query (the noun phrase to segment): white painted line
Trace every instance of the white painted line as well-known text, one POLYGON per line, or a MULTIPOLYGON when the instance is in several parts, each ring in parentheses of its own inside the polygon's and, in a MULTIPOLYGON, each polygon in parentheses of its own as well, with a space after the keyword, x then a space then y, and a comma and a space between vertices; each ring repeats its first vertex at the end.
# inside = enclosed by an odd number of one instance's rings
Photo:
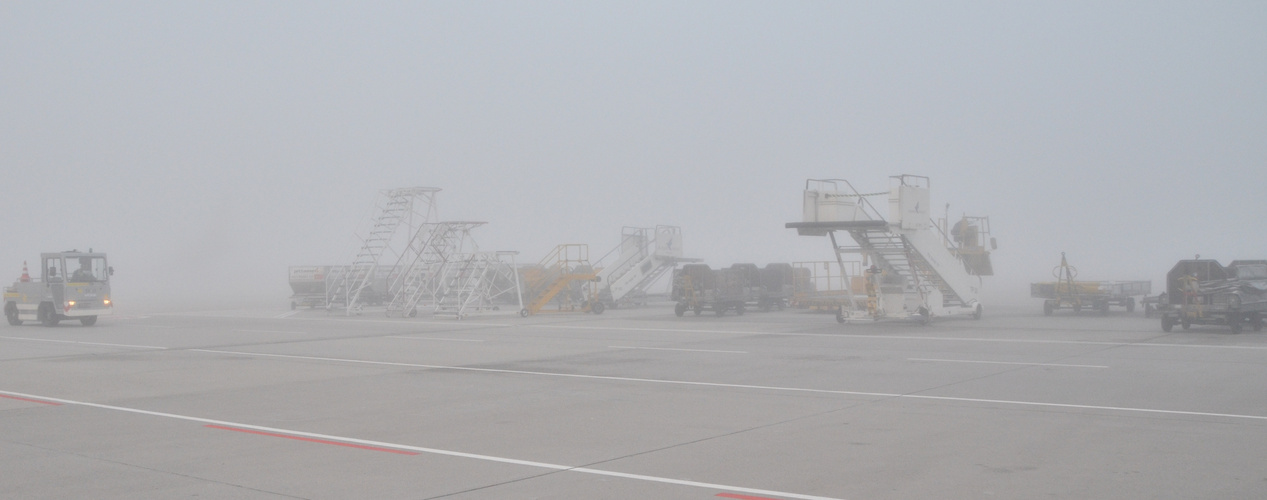
POLYGON ((743 335, 760 335, 802 337, 847 338, 874 340, 920 340, 970 342, 1087 345, 1130 347, 1157 347, 1267 350, 1267 346, 1248 346, 1196 344, 1150 343, 1145 341, 1137 342, 1118 342, 1038 339, 1005 339, 958 337, 911 336, 881 334, 871 335, 816 333, 776 332, 733 330, 670 329, 639 327, 606 327, 563 325, 524 325, 533 328, 546 328, 623 331, 677 333, 697 333, 743 335))
POLYGON ((671 348, 639 347, 627 346, 609 346, 609 348, 618 349, 658 350, 669 351, 697 352, 714 353, 725 353, 748 354, 748 351, 717 350, 695 349, 671 348))
POLYGON ((399 336, 388 336, 384 338, 406 339, 415 340, 431 340, 442 341, 465 342, 485 342, 485 340, 479 339, 463 339, 445 338, 423 337, 399 336))
POLYGON ((274 319, 284 319, 292 316, 299 313, 299 311, 295 310, 297 311, 291 311, 274 317, 274 319))
POLYGON ((1108 366, 1067 364, 1041 363, 1009 362, 991 361, 963 360, 941 359, 925 358, 907 358, 908 361, 920 361, 941 362, 964 363, 994 364, 1011 365, 1040 366, 1063 367, 1088 368, 1109 368, 1108 366))
POLYGON ((238 329, 233 330, 233 332, 246 333, 264 333, 287 334, 293 334, 306 335, 308 332, 296 331, 289 331, 267 330, 256 330, 238 329))
POLYGON ((388 448, 531 467, 661 483, 772 496, 804 500, 842 500, 834 498, 693 481, 572 466, 494 456, 368 440, 269 427, 183 415, 71 400, 0 390, 0 394, 41 400, 69 405, 74 405, 216 425, 246 429, 377 447, 388 448))
POLYGON ((398 320, 366 320, 347 318, 320 318, 292 317, 287 319, 297 320, 366 323, 392 324, 397 325, 422 326, 463 326, 486 327, 505 327, 516 326, 510 324, 490 323, 486 323, 470 320, 470 319, 458 321, 454 320, 444 321, 435 321, 413 320, 407 318, 403 318, 398 320))
POLYGON ((1100 410, 1156 414, 1218 417, 1267 421, 1267 416, 1142 408, 1085 405, 1008 400, 1001 400, 906 394, 769 386, 623 377, 574 374, 453 366, 331 358, 200 349, 191 349, 188 351, 223 354, 351 363, 384 366, 393 366, 493 373, 500 373, 628 382, 692 386, 748 389, 774 391, 845 395, 885 398, 919 399, 1029 406, 1100 410))
POLYGON ((146 349, 153 349, 164 350, 169 348, 156 346, 134 345, 89 342, 62 340, 32 338, 10 337, 4 336, 0 338, 2 339, 29 341, 42 342, 63 343, 101 346, 146 349))

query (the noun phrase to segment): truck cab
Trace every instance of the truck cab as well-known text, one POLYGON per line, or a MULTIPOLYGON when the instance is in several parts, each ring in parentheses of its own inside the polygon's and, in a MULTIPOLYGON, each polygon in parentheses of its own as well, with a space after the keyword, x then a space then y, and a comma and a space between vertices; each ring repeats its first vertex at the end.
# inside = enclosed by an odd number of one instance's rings
POLYGON ((38 280, 20 280, 4 291, 4 308, 6 319, 10 325, 20 325, 25 321, 37 321, 46 326, 55 326, 62 320, 77 319, 83 326, 90 326, 96 323, 98 316, 112 314, 113 304, 110 295, 110 277, 113 273, 104 253, 70 251, 41 254, 38 280))

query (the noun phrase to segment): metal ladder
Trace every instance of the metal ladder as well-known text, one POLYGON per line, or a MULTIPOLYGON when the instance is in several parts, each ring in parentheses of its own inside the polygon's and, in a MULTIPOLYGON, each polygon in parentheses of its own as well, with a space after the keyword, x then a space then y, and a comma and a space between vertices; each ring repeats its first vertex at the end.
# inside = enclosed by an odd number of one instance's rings
POLYGON ((362 240, 360 248, 353 259, 351 265, 344 268, 327 289, 326 305, 329 311, 336 305, 341 305, 349 315, 359 310, 361 293, 371 285, 381 259, 391 248, 393 240, 402 224, 410 225, 427 221, 435 212, 434 194, 441 189, 425 187, 412 187, 381 191, 380 201, 368 232, 362 240))
POLYGON ((444 283, 443 276, 452 263, 458 262, 462 253, 475 251, 476 246, 470 235, 471 230, 484 224, 484 222, 471 222, 452 221, 425 224, 414 239, 417 252, 410 261, 398 263, 398 268, 403 270, 392 284, 393 296, 386 309, 386 315, 391 316, 397 313, 403 316, 413 317, 417 315, 419 304, 428 297, 433 303, 437 302, 444 283))

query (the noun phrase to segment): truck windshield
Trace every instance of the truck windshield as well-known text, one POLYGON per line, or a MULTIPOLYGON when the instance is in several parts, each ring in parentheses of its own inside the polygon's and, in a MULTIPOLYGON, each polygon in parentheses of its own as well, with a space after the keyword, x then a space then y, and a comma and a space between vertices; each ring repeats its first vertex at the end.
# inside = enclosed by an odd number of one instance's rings
POLYGON ((1259 265, 1254 265, 1252 266, 1238 266, 1237 271, 1237 277, 1241 279, 1262 279, 1267 278, 1267 266, 1259 265))
POLYGON ((70 279, 71 282, 100 282, 107 281, 108 277, 106 262, 104 258, 100 257, 81 257, 77 258, 67 258, 67 269, 71 272, 70 279), (76 268, 73 270, 68 268, 76 268))

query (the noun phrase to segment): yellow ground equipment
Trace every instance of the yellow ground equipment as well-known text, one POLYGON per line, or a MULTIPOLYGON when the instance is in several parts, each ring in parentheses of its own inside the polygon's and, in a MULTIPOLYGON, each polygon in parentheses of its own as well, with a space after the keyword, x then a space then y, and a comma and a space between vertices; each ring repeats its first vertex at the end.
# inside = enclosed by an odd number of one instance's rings
POLYGON ((1061 262, 1052 272, 1057 281, 1035 283, 1031 283, 1031 297, 1044 299, 1044 315, 1051 315, 1054 311, 1065 308, 1073 309, 1078 314, 1083 308, 1097 310, 1103 314, 1109 311, 1110 306, 1124 306, 1129 313, 1135 310, 1135 297, 1148 295, 1151 290, 1151 281, 1075 281, 1078 269, 1068 264, 1063 251, 1061 262))
POLYGON ((524 316, 546 312, 561 312, 580 311, 601 314, 605 308, 604 304, 598 300, 598 276, 589 260, 587 244, 564 244, 558 246, 537 265, 523 270, 523 280, 526 290, 525 295, 529 298, 527 307, 520 312, 524 316), (557 308, 549 311, 545 309, 552 302, 557 303, 557 308))

